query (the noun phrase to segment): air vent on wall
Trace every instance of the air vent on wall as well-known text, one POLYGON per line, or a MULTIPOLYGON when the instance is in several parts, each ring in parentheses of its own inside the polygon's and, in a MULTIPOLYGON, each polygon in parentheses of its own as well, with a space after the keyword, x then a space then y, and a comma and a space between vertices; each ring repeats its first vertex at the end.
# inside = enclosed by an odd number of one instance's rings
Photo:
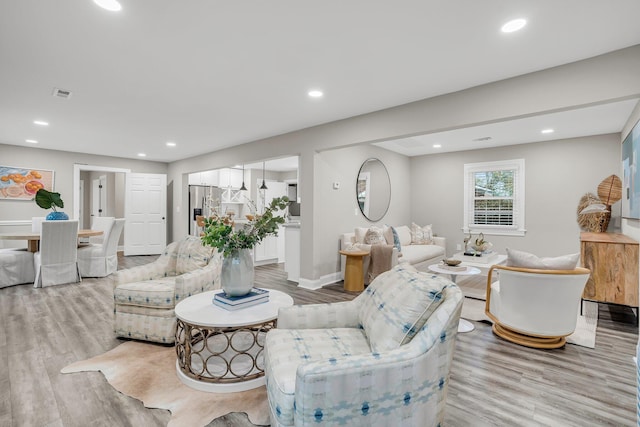
POLYGON ((486 137, 484 137, 473 139, 474 142, 478 142, 487 141, 492 139, 492 137, 488 136, 486 137))
POLYGON ((64 99, 68 99, 70 98, 72 94, 71 91, 57 88, 54 88, 53 91, 52 95, 55 97, 58 97, 64 99))

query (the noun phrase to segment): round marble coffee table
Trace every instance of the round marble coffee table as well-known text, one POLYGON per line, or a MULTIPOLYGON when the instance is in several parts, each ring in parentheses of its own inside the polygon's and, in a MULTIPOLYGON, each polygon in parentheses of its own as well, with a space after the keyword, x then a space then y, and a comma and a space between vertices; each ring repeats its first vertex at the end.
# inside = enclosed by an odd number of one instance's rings
MULTIPOLYGON (((449 274, 451 277, 451 281, 455 283, 458 275, 476 275, 481 273, 480 269, 475 267, 471 267, 467 266, 465 270, 452 270, 447 268, 441 264, 433 264, 428 266, 429 270, 437 273, 444 274, 449 274)), ((475 327, 472 323, 465 319, 459 319, 458 332, 468 332, 473 331, 475 327)))
POLYGON ((215 294, 224 291, 220 290, 204 292, 187 298, 176 305, 175 312, 177 319, 176 342, 176 368, 179 379, 186 385, 198 390, 217 393, 237 392, 256 388, 264 384, 264 339, 267 332, 276 326, 278 312, 279 308, 293 305, 293 299, 287 293, 269 289, 269 302, 262 303, 233 311, 228 311, 213 304, 212 300, 215 294))

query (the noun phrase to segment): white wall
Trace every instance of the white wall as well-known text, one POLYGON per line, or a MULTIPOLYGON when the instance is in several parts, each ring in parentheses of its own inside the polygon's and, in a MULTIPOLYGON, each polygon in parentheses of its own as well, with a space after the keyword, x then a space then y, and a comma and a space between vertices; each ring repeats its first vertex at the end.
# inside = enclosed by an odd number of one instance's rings
POLYGON ((168 178, 173 184, 173 234, 186 234, 187 226, 186 212, 187 200, 187 181, 183 178, 186 173, 292 155, 300 155, 299 170, 299 192, 303 200, 301 207, 301 238, 303 245, 301 256, 301 277, 313 280, 319 278, 327 269, 326 265, 333 262, 324 259, 323 242, 315 237, 323 231, 316 222, 320 218, 317 211, 324 202, 320 188, 316 182, 315 161, 318 152, 363 143, 465 127, 532 115, 566 110, 640 96, 640 81, 637 71, 640 67, 640 45, 570 64, 388 109, 277 136, 171 163, 168 178))
MULTIPOLYGON (((76 153, 0 144, 0 161, 2 165, 41 169, 54 170, 54 191, 60 193, 65 205, 63 210, 73 217, 73 176, 74 164, 85 164, 109 167, 130 169, 134 172, 145 173, 167 173, 167 167, 166 163, 76 153)), ((34 216, 45 216, 48 212, 38 207, 33 201, 19 201, 2 199, 0 203, 0 231, 14 231, 8 223, 19 221, 29 220, 34 216)), ((0 241, 0 247, 10 247, 9 241, 0 241)), ((85 182, 85 190, 92 185, 90 179, 85 182)))
POLYGON ((410 217, 409 207, 412 199, 409 158, 371 145, 361 145, 348 148, 324 151, 316 155, 314 180, 315 188, 315 197, 323 202, 316 204, 314 212, 314 241, 317 247, 315 269, 317 279, 340 271, 339 238, 342 233, 353 231, 355 227, 363 227, 377 224, 381 226, 385 224, 395 225, 408 224, 410 217), (389 174, 391 186, 391 202, 386 215, 376 223, 367 220, 359 210, 356 195, 356 182, 360 167, 365 160, 372 157, 377 158, 383 162, 389 174), (340 182, 339 190, 332 189, 335 181, 340 182))
MULTIPOLYGON (((411 212, 412 219, 421 225, 432 224, 436 233, 447 238, 447 255, 456 253, 456 244, 463 244, 464 175, 463 170, 465 163, 470 163, 517 159, 525 159, 525 220, 526 233, 524 237, 484 235, 494 245, 494 249, 503 253, 506 247, 532 252, 540 256, 553 256, 579 252, 579 227, 577 223, 577 208, 580 198, 587 192, 597 194, 597 185, 610 174, 619 174, 620 164, 620 140, 618 134, 605 135, 535 143, 479 150, 458 152, 411 158, 411 180, 415 189, 419 188, 419 197, 414 197, 411 212)), ((620 225, 620 201, 612 206, 613 215, 609 231, 620 225)))

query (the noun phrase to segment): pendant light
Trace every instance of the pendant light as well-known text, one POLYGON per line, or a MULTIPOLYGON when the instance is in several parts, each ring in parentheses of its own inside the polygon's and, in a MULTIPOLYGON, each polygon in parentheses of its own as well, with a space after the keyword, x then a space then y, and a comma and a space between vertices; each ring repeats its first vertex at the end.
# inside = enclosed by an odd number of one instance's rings
POLYGON ((247 189, 245 185, 244 178, 244 163, 242 166, 242 185, 240 189, 240 191, 247 191, 247 189))
POLYGON ((268 189, 265 182, 265 162, 263 162, 263 176, 262 185, 260 186, 260 190, 266 190, 268 189))

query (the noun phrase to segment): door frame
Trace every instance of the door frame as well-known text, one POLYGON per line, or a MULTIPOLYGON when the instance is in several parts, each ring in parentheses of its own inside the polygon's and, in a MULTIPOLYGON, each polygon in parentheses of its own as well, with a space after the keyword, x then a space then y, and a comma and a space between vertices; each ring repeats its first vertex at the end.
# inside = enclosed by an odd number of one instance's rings
MULTIPOLYGON (((131 170, 130 169, 118 168, 101 166, 81 164, 74 164, 73 179, 73 187, 74 191, 73 198, 73 218, 78 220, 80 211, 80 199, 79 190, 80 172, 83 171, 109 172, 130 174, 131 170)), ((125 196, 124 205, 124 209, 126 209, 126 198, 125 196)))

